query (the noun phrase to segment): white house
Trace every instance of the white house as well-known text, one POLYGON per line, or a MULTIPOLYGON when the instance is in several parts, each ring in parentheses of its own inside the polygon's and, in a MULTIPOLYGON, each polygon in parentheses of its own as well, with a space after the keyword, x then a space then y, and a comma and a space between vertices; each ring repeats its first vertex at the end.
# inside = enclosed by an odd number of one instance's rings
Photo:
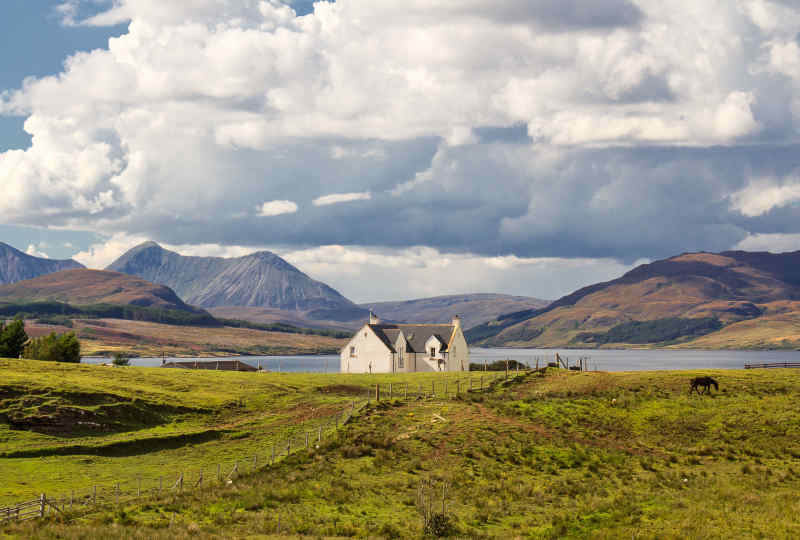
POLYGON ((340 369, 342 373, 382 373, 448 371, 465 371, 469 369, 469 349, 461 327, 460 319, 457 315, 450 324, 392 324, 384 323, 371 312, 369 322, 356 332, 347 345, 340 352, 340 369))

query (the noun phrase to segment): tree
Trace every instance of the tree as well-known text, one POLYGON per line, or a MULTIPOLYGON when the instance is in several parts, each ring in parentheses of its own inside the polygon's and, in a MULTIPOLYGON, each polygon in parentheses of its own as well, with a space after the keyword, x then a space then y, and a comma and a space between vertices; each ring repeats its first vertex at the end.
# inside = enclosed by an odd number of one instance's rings
POLYGON ((19 358, 23 351, 25 345, 29 338, 25 331, 24 322, 20 319, 15 319, 13 322, 7 325, 0 323, 0 357, 13 358, 19 358))
POLYGON ((32 339, 25 347, 23 354, 24 358, 37 360, 74 363, 80 363, 81 358, 80 353, 80 344, 74 332, 70 332, 59 336, 54 333, 40 338, 32 339))
POLYGON ((126 353, 122 352, 114 352, 112 363, 116 366, 128 366, 130 363, 130 358, 126 353))

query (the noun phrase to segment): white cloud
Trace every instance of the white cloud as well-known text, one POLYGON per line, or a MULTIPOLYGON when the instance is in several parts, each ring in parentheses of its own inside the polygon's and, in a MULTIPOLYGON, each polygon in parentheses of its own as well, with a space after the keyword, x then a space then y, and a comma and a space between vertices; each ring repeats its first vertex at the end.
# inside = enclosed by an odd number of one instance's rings
POLYGON ((331 194, 319 197, 313 200, 313 206, 323 206, 342 203, 366 200, 370 200, 372 197, 371 193, 367 192, 361 193, 345 193, 331 194))
POLYGON ((26 250, 26 254, 37 257, 42 258, 49 258, 48 254, 39 249, 43 247, 41 243, 38 247, 33 244, 29 244, 26 250))
POLYGON ((749 217, 755 217, 763 215, 776 208, 780 208, 800 201, 800 179, 794 178, 786 178, 780 181, 773 178, 759 178, 751 180, 745 188, 732 194, 730 198, 732 207, 743 215, 749 217))
POLYGON ((308 274, 331 285, 355 302, 403 300, 450 294, 490 292, 554 299, 571 292, 581 286, 618 277, 633 267, 606 259, 523 258, 514 256, 487 257, 470 254, 443 253, 435 249, 421 246, 397 250, 354 246, 329 245, 308 249, 282 252, 284 258, 308 274))
POLYGON ((294 213, 298 211, 298 205, 292 201, 286 200, 275 200, 273 201, 265 202, 260 206, 258 215, 264 217, 276 216, 278 215, 294 213))
POLYGON ((147 238, 139 236, 130 236, 124 233, 118 233, 100 242, 96 243, 87 249, 72 256, 72 258, 89 268, 98 269, 103 269, 110 264, 128 250, 148 240, 147 238))
MULTIPOLYGON (((151 239, 135 235, 131 236, 124 233, 118 233, 92 245, 86 250, 75 254, 72 258, 90 268, 99 269, 105 268, 130 249, 151 239)), ((161 243, 163 248, 188 256, 217 257, 242 257, 264 248, 259 248, 240 246, 225 246, 217 244, 210 244, 174 245, 166 243, 161 243)))
POLYGON ((67 227, 143 236, 162 234, 174 243, 262 244, 266 241, 305 244, 357 243, 360 227, 377 213, 396 222, 376 233, 376 244, 411 246, 429 241, 442 250, 603 255, 605 248, 627 258, 664 252, 689 241, 700 249, 733 244, 745 236, 737 212, 759 216, 795 197, 792 188, 776 183, 768 196, 730 193, 741 190, 743 176, 785 175, 786 167, 768 171, 775 153, 799 143, 795 127, 800 121, 800 54, 796 38, 800 12, 792 1, 523 0, 347 0, 315 3, 315 13, 299 18, 281 2, 226 0, 118 0, 102 3, 67 0, 59 8, 66 24, 105 25, 131 21, 126 33, 110 40, 107 49, 74 54, 58 76, 30 79, 0 97, 0 114, 26 114, 25 130, 32 136, 31 148, 0 153, 0 177, 5 182, 0 214, 6 222, 67 227), (351 201, 387 191, 407 197, 375 197, 372 204, 347 206, 334 224, 305 215, 285 228, 274 219, 267 239, 261 216, 297 212, 296 202, 316 198, 317 203, 351 201), (742 169, 731 170, 717 155, 746 141, 749 158, 742 169), (486 140, 481 129, 523 126, 529 140, 486 140), (699 233, 690 240, 681 227, 664 227, 676 212, 699 233), (729 216, 714 213, 724 200, 737 201, 729 216), (587 227, 575 209, 591 210, 587 227))
POLYGON ((790 252, 800 250, 800 234, 793 234, 772 233, 768 234, 753 234, 744 239, 735 246, 735 249, 749 251, 768 251, 774 253, 790 252))

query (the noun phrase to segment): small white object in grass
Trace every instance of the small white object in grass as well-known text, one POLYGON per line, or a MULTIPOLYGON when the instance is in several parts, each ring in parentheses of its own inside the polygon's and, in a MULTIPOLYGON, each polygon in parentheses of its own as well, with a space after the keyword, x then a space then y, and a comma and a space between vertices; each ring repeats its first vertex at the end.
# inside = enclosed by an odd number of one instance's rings
POLYGON ((612 398, 611 403, 612 406, 615 406, 617 402, 616 398, 612 398))

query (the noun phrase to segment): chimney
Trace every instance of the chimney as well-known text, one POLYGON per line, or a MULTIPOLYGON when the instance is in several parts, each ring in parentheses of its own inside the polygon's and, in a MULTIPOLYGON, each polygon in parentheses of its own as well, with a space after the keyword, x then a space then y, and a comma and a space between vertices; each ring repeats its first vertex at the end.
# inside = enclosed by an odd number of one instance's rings
POLYGON ((370 310, 369 317, 369 324, 372 325, 376 325, 381 323, 381 319, 370 310))
POLYGON ((452 321, 452 325, 456 327, 460 327, 461 325, 461 320, 460 316, 456 315, 455 315, 452 321))

